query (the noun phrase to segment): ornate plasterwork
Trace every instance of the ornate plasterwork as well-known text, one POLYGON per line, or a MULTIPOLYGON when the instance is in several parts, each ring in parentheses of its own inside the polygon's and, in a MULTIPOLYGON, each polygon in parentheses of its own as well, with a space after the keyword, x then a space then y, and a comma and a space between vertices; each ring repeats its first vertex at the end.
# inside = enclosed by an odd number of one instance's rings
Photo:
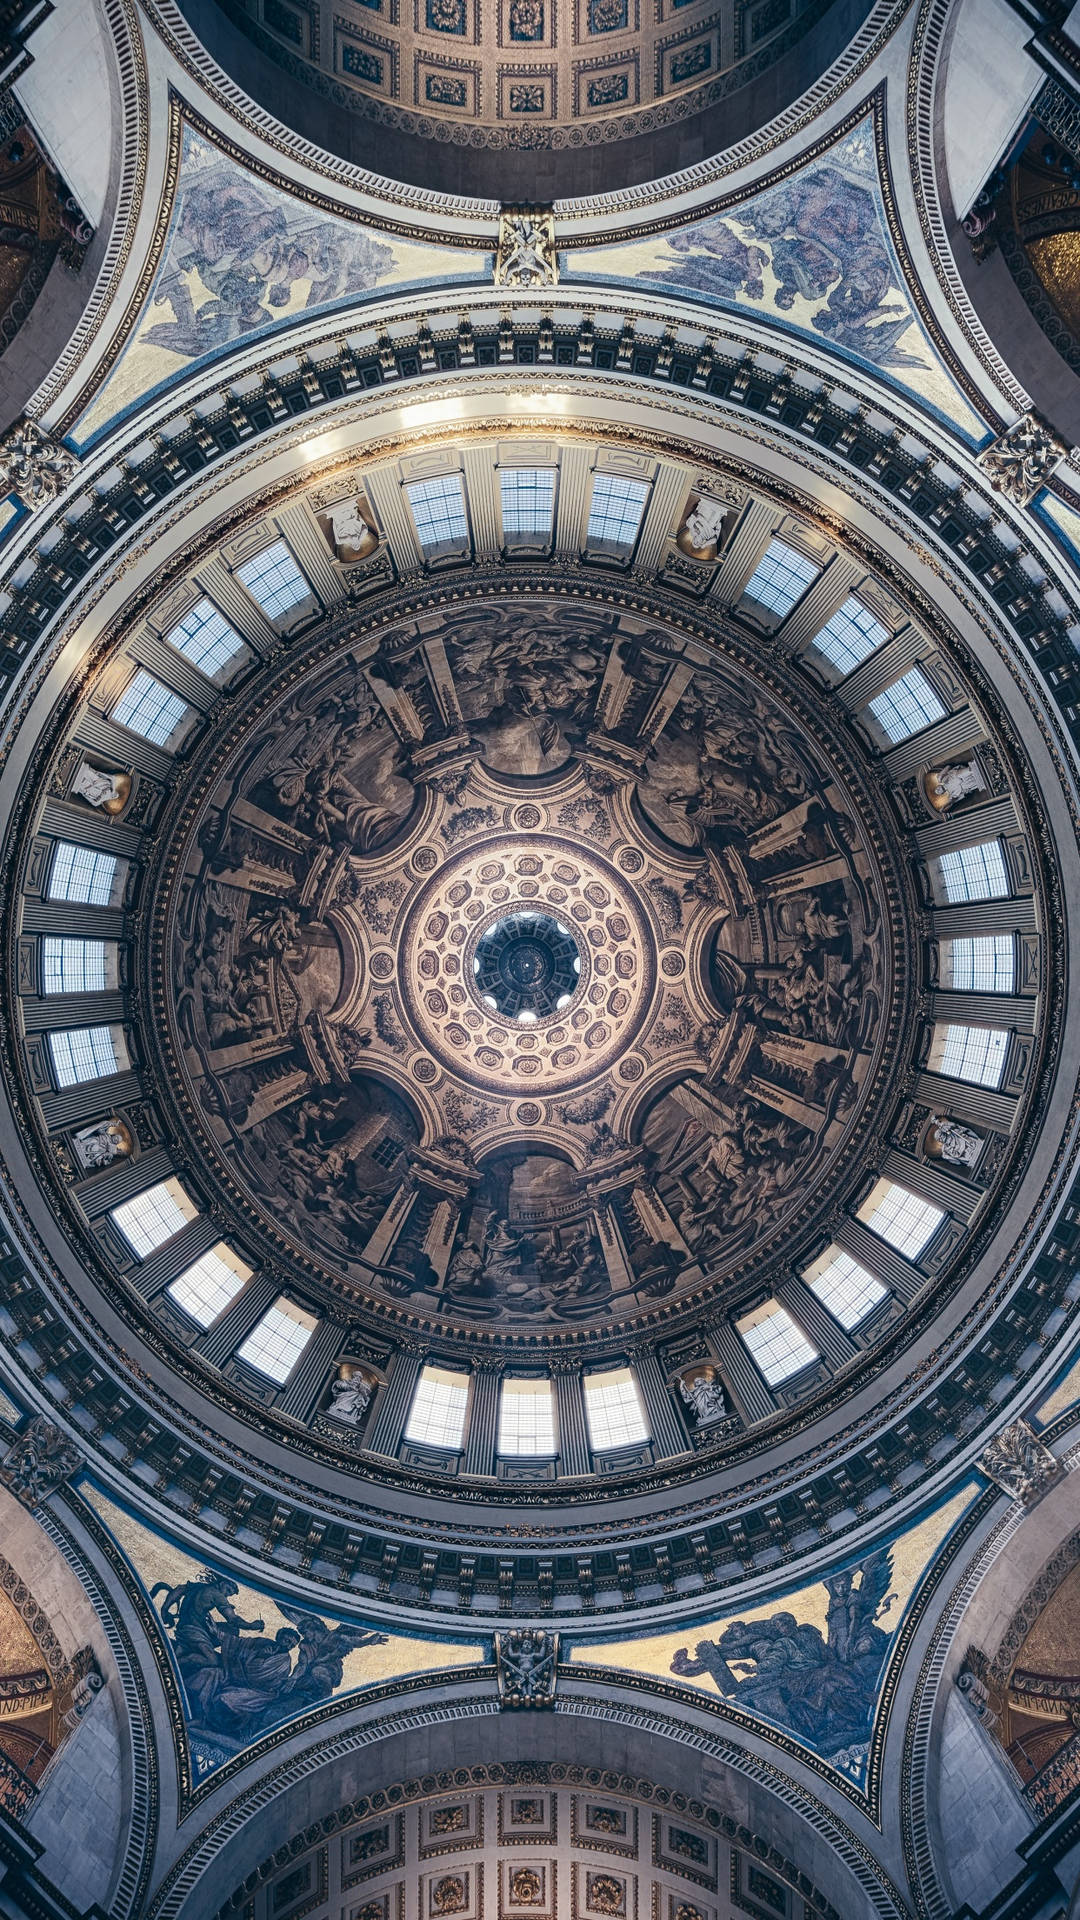
POLYGON ((1005 430, 977 456, 977 461, 995 490, 1005 495, 1015 506, 1026 507, 1048 481, 1066 454, 1067 447, 1036 414, 1029 411, 1005 430))
POLYGON ((78 471, 80 461, 71 450, 42 430, 35 421, 24 417, 15 423, 0 440, 0 490, 17 494, 27 508, 32 510, 52 502, 66 487, 78 471))

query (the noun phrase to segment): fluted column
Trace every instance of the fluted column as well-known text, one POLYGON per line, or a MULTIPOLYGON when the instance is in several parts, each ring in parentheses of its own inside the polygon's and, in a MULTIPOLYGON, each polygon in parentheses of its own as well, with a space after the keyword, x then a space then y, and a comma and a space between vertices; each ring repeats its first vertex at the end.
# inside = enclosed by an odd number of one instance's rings
POLYGON ((327 1318, 318 1325, 283 1388, 277 1403, 280 1411, 299 1421, 307 1420, 321 1390, 328 1371, 340 1350, 347 1330, 338 1322, 327 1318))
POLYGON ((417 1351, 399 1348, 389 1373, 388 1381, 374 1415, 367 1443, 368 1451, 391 1456, 396 1455, 422 1363, 422 1355, 417 1351))
POLYGON ((271 1273, 265 1271, 257 1273, 249 1280, 225 1313, 208 1331, 196 1347, 196 1351, 211 1364, 221 1366, 246 1337, 278 1296, 280 1284, 271 1273))
POLYGON ((644 1403, 654 1450, 657 1457, 670 1458, 689 1453, 691 1449, 685 1426, 672 1398, 655 1352, 650 1348, 642 1348, 633 1354, 633 1365, 644 1403))
POLYGON ((469 1474, 492 1475, 495 1469, 497 1428, 500 1391, 503 1373, 501 1364, 484 1364, 474 1367, 463 1469, 469 1474))
POLYGON ((724 1321, 717 1321, 706 1329, 725 1384, 747 1423, 753 1424, 766 1418, 776 1410, 777 1403, 762 1375, 754 1364, 734 1328, 724 1321))
POLYGON ((566 1475, 582 1475, 589 1471, 591 1457, 587 1433, 582 1375, 578 1368, 554 1363, 552 1369, 556 1399, 560 1464, 560 1471, 566 1475))
POLYGON ((823 1357, 835 1368, 841 1367, 854 1356, 857 1350, 855 1343, 817 1298, 813 1291, 799 1278, 790 1276, 779 1281, 775 1288, 776 1297, 791 1315, 823 1357))

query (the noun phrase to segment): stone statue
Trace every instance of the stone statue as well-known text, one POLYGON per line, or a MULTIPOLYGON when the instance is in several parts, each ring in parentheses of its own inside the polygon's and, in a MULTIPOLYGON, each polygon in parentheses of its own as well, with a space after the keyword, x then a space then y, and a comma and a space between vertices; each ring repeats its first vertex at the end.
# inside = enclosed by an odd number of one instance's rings
POLYGON ((946 1117, 934 1116, 927 1135, 927 1145, 931 1148, 936 1146, 941 1158, 948 1162, 973 1168, 984 1145, 984 1138, 972 1129, 946 1117))
POLYGON ((72 781, 70 792, 83 799, 94 808, 110 814, 117 814, 123 810, 131 791, 132 781, 130 774, 104 772, 84 760, 80 764, 72 781))
POLYGON ((702 1374, 689 1381, 684 1378, 679 1379, 679 1389, 682 1400, 693 1414, 696 1425, 703 1426, 714 1423, 727 1417, 728 1410, 723 1389, 715 1378, 702 1374))
POLYGON ((12 1444, 0 1468, 0 1478, 25 1506, 32 1508, 42 1503, 82 1465, 82 1456, 77 1446, 56 1426, 42 1416, 36 1416, 12 1444))
POLYGON ((503 1708, 549 1707, 554 1704, 559 1641, 558 1635, 541 1629, 512 1629, 508 1632, 495 1634, 496 1665, 500 1703, 503 1708))
POLYGON ((715 560, 717 547, 725 519, 729 509, 722 503, 707 497, 701 497, 686 519, 677 539, 677 545, 693 557, 708 560, 715 560))
POLYGON ((133 1143, 127 1127, 114 1116, 80 1129, 73 1137, 72 1144, 78 1163, 87 1171, 93 1171, 107 1166, 117 1159, 131 1153, 133 1143))
POLYGON ((30 510, 51 502, 77 473, 80 463, 76 455, 61 442, 55 440, 32 420, 24 418, 14 423, 0 441, 0 492, 14 492, 30 510))
POLYGON ((494 274, 495 284, 523 288, 555 285, 558 273, 554 241, 554 223, 551 213, 502 213, 494 274))
POLYGON ((359 1425, 371 1402, 374 1388, 364 1374, 357 1371, 349 1374, 343 1374, 333 1382, 331 1387, 332 1401, 327 1411, 330 1418, 354 1428, 359 1425))
POLYGON ((333 506, 329 512, 332 534, 332 541, 336 558, 344 564, 352 564, 369 555, 378 546, 378 536, 361 512, 360 499, 356 499, 333 506))
POLYGON ((1024 1419, 1017 1419, 998 1433, 978 1458, 977 1464, 980 1470, 1013 1498, 1031 1506, 1066 1470, 1024 1419))
POLYGON ((1002 433, 975 458, 995 490, 1002 492, 1014 505, 1027 506, 1066 454, 1067 448, 1034 412, 1029 411, 1002 433))
POLYGON ((954 803, 968 795, 983 790, 986 783, 977 764, 974 760, 930 771, 925 777, 924 785, 928 799, 937 810, 944 811, 954 803))

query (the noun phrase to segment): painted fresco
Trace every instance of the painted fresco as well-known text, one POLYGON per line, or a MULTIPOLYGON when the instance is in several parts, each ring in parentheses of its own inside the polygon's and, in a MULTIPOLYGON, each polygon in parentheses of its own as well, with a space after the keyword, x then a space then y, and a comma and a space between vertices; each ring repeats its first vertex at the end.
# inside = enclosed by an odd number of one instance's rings
POLYGON ((189 1554, 166 1536, 147 1527, 93 1486, 82 1489, 124 1556, 159 1627, 177 1678, 187 1734, 192 1784, 200 1782, 266 1734, 331 1701, 402 1677, 484 1663, 484 1644, 412 1637, 332 1614, 315 1613, 286 1597, 244 1584, 189 1554))
POLYGON ((874 1735, 891 1656, 925 1574, 946 1539, 978 1494, 972 1483, 906 1533, 857 1560, 849 1560, 814 1583, 769 1600, 756 1608, 651 1637, 619 1642, 576 1643, 568 1657, 575 1663, 627 1669, 693 1687, 789 1737, 828 1764, 861 1791, 867 1788, 874 1735))
POLYGON ((285 320, 364 297, 379 289, 411 282, 480 275, 487 257, 481 252, 404 241, 317 208, 260 178, 187 125, 182 132, 181 156, 173 207, 161 260, 144 306, 118 365, 79 424, 77 441, 84 446, 111 420, 177 374, 285 320))
POLYGON ((598 276, 648 280, 733 307, 757 309, 763 318, 780 318, 816 341, 863 361, 947 417, 971 438, 982 439, 986 430, 948 372, 918 318, 890 235, 877 167, 873 118, 869 113, 831 148, 788 178, 767 187, 734 207, 688 226, 638 242, 583 249, 568 256, 567 280, 598 276))

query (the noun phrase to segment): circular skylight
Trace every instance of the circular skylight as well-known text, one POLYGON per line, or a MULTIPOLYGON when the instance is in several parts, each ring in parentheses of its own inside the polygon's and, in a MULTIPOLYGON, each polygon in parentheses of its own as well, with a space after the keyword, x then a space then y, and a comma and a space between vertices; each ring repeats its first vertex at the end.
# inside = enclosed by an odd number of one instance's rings
POLYGON ((504 1018, 532 1024, 568 1005, 575 991, 581 971, 581 958, 576 940, 569 929, 547 913, 514 913, 503 916, 483 934, 474 953, 473 968, 476 987, 487 1006, 504 1018))

